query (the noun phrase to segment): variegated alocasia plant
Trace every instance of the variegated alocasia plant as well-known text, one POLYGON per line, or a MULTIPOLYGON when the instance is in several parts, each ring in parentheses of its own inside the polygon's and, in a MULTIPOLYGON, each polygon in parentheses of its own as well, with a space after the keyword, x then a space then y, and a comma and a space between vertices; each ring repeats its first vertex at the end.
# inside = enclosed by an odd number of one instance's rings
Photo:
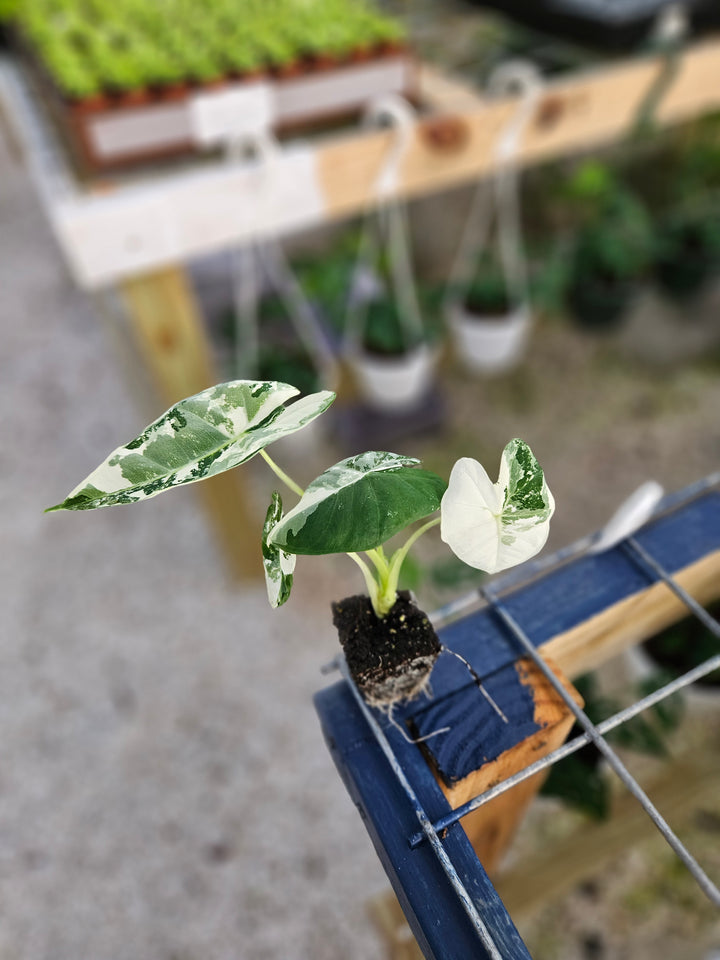
POLYGON ((328 408, 335 394, 325 391, 293 400, 300 392, 288 384, 264 381, 234 381, 214 387, 175 405, 133 440, 116 450, 53 510, 82 510, 144 500, 178 485, 196 482, 239 465, 260 454, 279 479, 300 499, 284 516, 281 495, 274 491, 262 533, 262 552, 270 603, 277 607, 289 598, 297 555, 345 553, 361 568, 376 617, 383 619, 395 604, 401 567, 411 547, 424 532, 440 524, 442 540, 467 564, 493 574, 537 554, 546 541, 554 505, 542 471, 527 444, 513 439, 503 451, 499 479, 494 485, 479 462, 465 457, 455 464, 448 483, 436 474, 419 468, 419 460, 387 452, 371 451, 344 460, 327 469, 304 490, 267 455, 267 445, 304 427, 328 408), (390 557, 385 554, 384 543, 416 521, 424 521, 390 557))

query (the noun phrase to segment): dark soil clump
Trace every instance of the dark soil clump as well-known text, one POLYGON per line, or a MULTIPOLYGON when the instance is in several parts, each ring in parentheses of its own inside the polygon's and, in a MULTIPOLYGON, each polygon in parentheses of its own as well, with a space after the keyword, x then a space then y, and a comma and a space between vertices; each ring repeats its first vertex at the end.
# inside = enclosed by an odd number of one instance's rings
POLYGON ((426 614, 413 603, 408 593, 401 592, 394 606, 384 619, 378 619, 367 596, 353 596, 332 604, 333 618, 351 675, 367 702, 375 706, 389 706, 399 701, 413 698, 426 687, 433 666, 442 649, 440 642, 426 614))

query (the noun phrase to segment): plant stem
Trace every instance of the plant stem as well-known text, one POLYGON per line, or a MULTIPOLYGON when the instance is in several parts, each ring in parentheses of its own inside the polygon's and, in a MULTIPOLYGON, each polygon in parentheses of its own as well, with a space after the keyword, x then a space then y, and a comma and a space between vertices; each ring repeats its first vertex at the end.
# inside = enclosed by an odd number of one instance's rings
POLYGON ((396 595, 401 568, 406 556, 411 548, 420 537, 431 528, 440 524, 441 518, 437 517, 424 524, 411 535, 403 546, 398 549, 393 555, 390 562, 386 588, 387 592, 391 591, 396 595))
POLYGON ((378 585, 372 571, 359 555, 353 551, 345 554, 358 565, 363 574, 370 599, 374 609, 377 614, 378 585))
POLYGON ((275 463, 267 453, 265 449, 261 449, 260 454, 279 479, 300 498, 304 495, 304 490, 275 463))
POLYGON ((365 551, 367 557, 371 560, 377 571, 380 580, 384 582, 389 572, 389 565, 381 545, 380 547, 365 551))

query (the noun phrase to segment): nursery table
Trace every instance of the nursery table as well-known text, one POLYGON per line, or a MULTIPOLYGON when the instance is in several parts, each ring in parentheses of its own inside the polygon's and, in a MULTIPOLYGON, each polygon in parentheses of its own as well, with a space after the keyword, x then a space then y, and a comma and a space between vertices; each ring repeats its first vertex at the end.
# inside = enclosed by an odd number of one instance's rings
MULTIPOLYGON (((73 172, 24 75, 12 57, 0 57, 0 101, 22 147, 49 222, 74 279, 81 288, 103 296, 119 290, 143 358, 163 398, 170 403, 216 381, 206 330, 183 270, 191 259, 269 237, 278 237, 357 214, 371 203, 376 180, 394 143, 395 131, 355 127, 340 133, 284 141, 276 162, 274 188, 268 199, 258 187, 258 169, 206 158, 131 175, 105 176, 82 182, 73 172)), ((657 97, 659 79, 667 76, 667 56, 649 55, 554 80, 543 87, 517 149, 518 163, 532 164, 613 141, 632 131, 652 100, 654 123, 672 124, 720 107, 720 41, 711 39, 686 47, 657 97)), ((418 69, 418 112, 400 159, 394 193, 403 198, 421 197, 482 178, 492 169, 498 138, 519 109, 518 96, 487 99, 466 84, 422 63, 418 69)), ((241 573, 259 572, 259 563, 246 553, 245 538, 237 534, 244 527, 244 497, 237 494, 242 477, 217 477, 204 487, 217 532, 235 569, 241 573)))
MULTIPOLYGON (((503 725, 452 656, 442 655, 432 674, 432 698, 421 698, 397 710, 394 723, 366 706, 339 661, 346 678, 316 695, 316 707, 332 757, 372 839, 423 956, 429 960, 464 960, 468 957, 525 960, 530 956, 491 878, 502 854, 548 763, 593 741, 640 805, 634 837, 639 835, 647 812, 712 902, 720 908, 720 892, 690 851, 684 848, 642 789, 628 774, 602 735, 720 664, 720 625, 701 607, 720 596, 720 473, 690 489, 666 498, 650 521, 639 531, 605 552, 592 552, 594 538, 587 538, 555 556, 525 566, 454 606, 455 620, 440 612, 442 643, 470 662, 510 720, 503 725), (588 671, 687 614, 689 610, 711 625, 718 639, 718 653, 701 666, 597 725, 580 723, 588 732, 561 747, 569 728, 562 715, 564 704, 573 714, 580 702, 566 679, 588 671), (417 737, 433 736, 419 745, 399 734, 402 723, 417 737), (566 693, 554 709, 551 701, 561 687, 566 693), (555 677, 558 685, 548 688, 547 672, 555 677)), ((707 758, 684 757, 658 794, 669 817, 689 790, 697 796, 717 796, 717 749, 707 758)), ((526 878, 522 863, 517 870, 523 897, 542 898, 537 871, 526 878)), ((598 841, 591 830, 575 841, 578 856, 592 857, 598 841)), ((388 900, 380 906, 389 934, 399 923, 388 900)), ((420 957, 398 936, 394 959, 420 957)))

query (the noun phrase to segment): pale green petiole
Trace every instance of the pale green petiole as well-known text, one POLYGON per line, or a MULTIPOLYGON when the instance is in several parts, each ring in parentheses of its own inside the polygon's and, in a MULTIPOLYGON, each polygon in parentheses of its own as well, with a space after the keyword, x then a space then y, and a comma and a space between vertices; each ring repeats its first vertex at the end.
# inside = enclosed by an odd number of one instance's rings
POLYGON ((260 449, 260 454, 271 469, 281 481, 299 497, 302 498, 305 491, 277 465, 267 453, 265 449, 260 449))
POLYGON ((377 609, 376 604, 376 599, 378 591, 378 584, 372 571, 359 555, 353 551, 345 554, 356 563, 363 574, 368 592, 374 609, 377 609))
POLYGON ((397 598, 398 581, 402 565, 409 551, 418 539, 428 530, 440 524, 440 518, 436 517, 422 525, 408 539, 405 544, 396 550, 388 562, 381 546, 367 553, 376 566, 377 575, 377 582, 370 594, 374 610, 379 618, 383 618, 392 608, 397 598))
POLYGON ((440 524, 440 517, 437 517, 420 526, 408 539, 405 544, 396 551, 391 558, 388 582, 388 592, 392 591, 393 596, 397 594, 398 581, 402 565, 409 551, 418 539, 427 531, 440 524))

